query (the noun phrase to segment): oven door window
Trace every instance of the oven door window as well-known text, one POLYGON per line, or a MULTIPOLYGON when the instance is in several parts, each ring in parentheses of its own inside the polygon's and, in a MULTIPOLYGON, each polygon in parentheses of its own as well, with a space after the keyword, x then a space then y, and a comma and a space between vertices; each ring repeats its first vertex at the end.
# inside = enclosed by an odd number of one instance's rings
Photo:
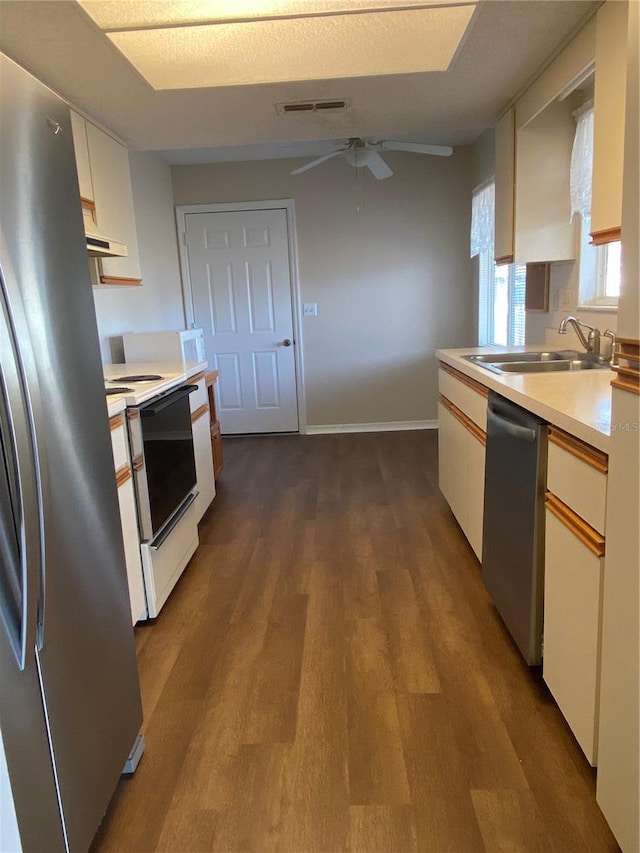
POLYGON ((181 389, 156 404, 140 409, 146 474, 153 534, 155 535, 196 485, 196 475, 189 401, 188 395, 181 389))

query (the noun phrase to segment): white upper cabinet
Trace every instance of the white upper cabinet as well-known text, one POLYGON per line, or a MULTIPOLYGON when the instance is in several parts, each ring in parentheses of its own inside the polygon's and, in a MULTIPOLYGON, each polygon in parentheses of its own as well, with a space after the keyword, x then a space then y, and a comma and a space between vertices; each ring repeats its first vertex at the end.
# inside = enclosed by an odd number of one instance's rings
POLYGON ((596 20, 596 68, 594 102, 594 158, 591 227, 591 234, 594 243, 599 244, 619 240, 621 232, 625 117, 628 3, 610 0, 598 9, 596 20))
POLYGON ((116 284, 131 285, 140 284, 142 280, 139 257, 128 152, 124 147, 87 121, 87 136, 96 207, 98 231, 127 245, 128 256, 124 258, 106 258, 99 261, 99 281, 103 284, 116 284))
POLYGON ((514 254, 514 214, 515 192, 515 111, 512 106, 497 122, 495 134, 495 263, 503 264, 512 263, 514 254))
MULTIPOLYGON (((515 106, 515 193, 512 249, 515 262, 519 264, 574 260, 577 256, 578 240, 577 216, 571 223, 570 198, 570 163, 576 124, 572 113, 580 103, 575 97, 567 94, 579 86, 593 69, 595 54, 595 18, 592 18, 521 96, 515 106)), ((510 116, 507 112, 496 127, 496 257, 509 256, 509 171, 513 162, 509 155, 510 133, 510 116)))
POLYGON ((83 213, 88 228, 127 245, 128 256, 123 258, 107 258, 97 261, 93 271, 95 284, 126 285, 140 285, 142 280, 139 256, 128 151, 105 133, 72 111, 72 126, 83 213))
POLYGON ((570 192, 569 183, 571 155, 575 130, 575 122, 572 113, 576 105, 571 97, 561 101, 555 100, 516 132, 516 180, 514 261, 519 264, 573 260, 577 255, 578 221, 571 222, 570 192))

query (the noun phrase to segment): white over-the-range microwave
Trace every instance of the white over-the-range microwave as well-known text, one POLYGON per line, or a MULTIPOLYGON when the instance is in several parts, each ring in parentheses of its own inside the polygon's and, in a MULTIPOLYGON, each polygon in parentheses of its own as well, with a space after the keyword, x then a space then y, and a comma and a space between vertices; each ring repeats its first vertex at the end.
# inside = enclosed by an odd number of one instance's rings
POLYGON ((202 329, 191 329, 189 330, 175 330, 152 332, 133 332, 123 334, 124 357, 126 362, 144 361, 177 362, 181 363, 206 361, 206 356, 202 329))

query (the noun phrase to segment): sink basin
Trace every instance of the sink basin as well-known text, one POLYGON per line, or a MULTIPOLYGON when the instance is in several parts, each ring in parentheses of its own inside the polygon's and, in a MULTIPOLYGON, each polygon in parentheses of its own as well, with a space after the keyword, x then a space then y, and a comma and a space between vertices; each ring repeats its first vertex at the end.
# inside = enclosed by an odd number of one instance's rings
POLYGON ((609 368, 609 364, 600 362, 587 353, 579 353, 574 350, 564 350, 560 351, 528 351, 516 353, 492 353, 464 356, 465 359, 495 373, 503 374, 508 373, 520 374, 531 373, 549 373, 609 368))
POLYGON ((545 351, 543 352, 533 351, 502 353, 495 352, 485 354, 464 356, 465 359, 481 365, 498 363, 502 364, 512 362, 543 363, 561 360, 577 359, 580 355, 576 350, 564 350, 562 351, 545 351))
POLYGON ((568 359, 566 360, 556 360, 545 362, 520 362, 498 363, 483 365, 491 369, 497 369, 502 373, 544 373, 608 368, 609 364, 603 364, 595 361, 583 359, 568 359))

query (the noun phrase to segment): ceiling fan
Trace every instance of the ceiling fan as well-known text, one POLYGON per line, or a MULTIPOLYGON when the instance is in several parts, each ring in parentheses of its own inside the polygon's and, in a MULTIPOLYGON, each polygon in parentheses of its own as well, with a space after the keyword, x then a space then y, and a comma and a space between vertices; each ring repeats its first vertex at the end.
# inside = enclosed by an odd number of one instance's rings
POLYGON ((380 140, 376 141, 354 137, 349 139, 346 143, 335 151, 320 157, 292 171, 292 175, 301 174, 340 154, 353 166, 358 168, 367 167, 376 179, 381 180, 392 176, 393 172, 380 154, 379 151, 400 151, 441 156, 450 156, 453 152, 453 148, 449 146, 434 145, 419 143, 388 140, 380 140))

